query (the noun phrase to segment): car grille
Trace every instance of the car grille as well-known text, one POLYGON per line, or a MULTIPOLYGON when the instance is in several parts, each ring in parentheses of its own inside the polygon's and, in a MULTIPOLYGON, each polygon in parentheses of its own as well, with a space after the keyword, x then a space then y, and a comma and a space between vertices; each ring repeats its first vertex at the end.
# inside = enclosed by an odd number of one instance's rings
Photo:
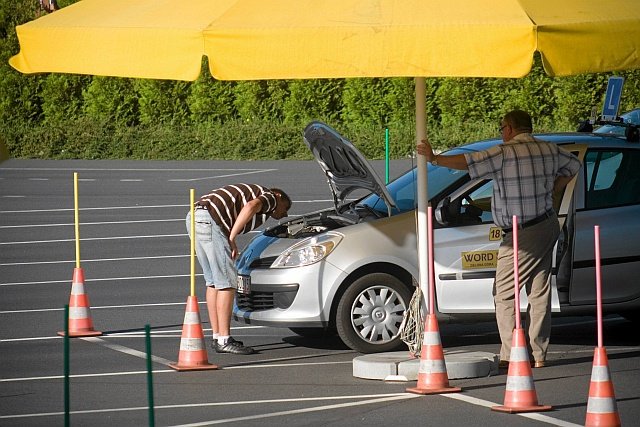
POLYGON ((274 308, 273 292, 258 292, 252 291, 250 295, 236 293, 236 303, 238 307, 243 310, 248 310, 252 311, 272 309, 274 308))
POLYGON ((249 268, 254 269, 266 269, 270 267, 272 263, 276 260, 277 256, 272 256, 274 257, 258 258, 251 262, 249 268))

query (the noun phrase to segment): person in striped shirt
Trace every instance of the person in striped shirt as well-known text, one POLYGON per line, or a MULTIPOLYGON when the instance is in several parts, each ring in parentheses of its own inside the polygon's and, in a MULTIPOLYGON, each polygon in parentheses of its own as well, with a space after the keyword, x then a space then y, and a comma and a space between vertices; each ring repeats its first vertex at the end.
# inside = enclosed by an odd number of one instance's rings
POLYGON ((579 171, 581 163, 577 157, 555 144, 539 140, 531 135, 533 128, 530 114, 521 110, 513 110, 505 115, 499 125, 503 143, 491 147, 487 150, 455 155, 435 155, 428 141, 423 141, 417 145, 417 152, 425 156, 432 164, 460 170, 468 170, 471 179, 488 178, 493 180, 493 192, 491 207, 494 222, 502 228, 505 236, 499 248, 493 293, 498 327, 502 343, 500 353, 500 367, 508 367, 515 321, 515 289, 513 262, 514 248, 511 233, 513 215, 518 218, 518 256, 519 284, 526 289, 529 304, 527 308, 526 324, 533 367, 544 367, 551 329, 550 277, 553 249, 560 233, 559 225, 553 202, 554 195, 559 194, 579 171))
MULTIPOLYGON (((230 326, 233 303, 237 286, 237 273, 234 262, 238 254, 236 239, 238 235, 252 230, 260 226, 270 217, 277 219, 285 218, 292 203, 288 195, 279 188, 268 188, 255 184, 234 184, 215 189, 199 198, 194 207, 195 227, 195 249, 206 283, 206 299, 213 339, 212 346, 218 353, 251 354, 255 350, 230 337, 230 326)), ((187 231, 191 235, 191 211, 186 218, 187 231)))

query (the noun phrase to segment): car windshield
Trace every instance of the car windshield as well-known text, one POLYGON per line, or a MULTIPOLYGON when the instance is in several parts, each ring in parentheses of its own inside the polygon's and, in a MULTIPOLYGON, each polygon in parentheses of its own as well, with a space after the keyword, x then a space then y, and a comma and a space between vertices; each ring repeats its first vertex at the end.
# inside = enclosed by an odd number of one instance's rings
MULTIPOLYGON (((625 127, 621 126, 611 125, 604 125, 594 130, 594 133, 599 134, 609 134, 623 136, 625 135, 625 127)), ((623 119, 624 123, 628 123, 638 125, 640 125, 640 109, 635 109, 619 116, 623 119)))
MULTIPOLYGON (((409 211, 415 209, 417 205, 417 188, 416 184, 417 172, 416 166, 386 186, 390 194, 396 202, 396 209, 392 209, 392 215, 409 211)), ((435 197, 452 184, 467 175, 467 171, 462 171, 450 169, 443 167, 436 167, 429 164, 427 169, 428 173, 428 193, 430 198, 435 197)), ((365 204, 372 208, 385 214, 387 213, 387 206, 383 199, 373 193, 361 200, 359 204, 365 204)), ((446 154, 459 154, 467 150, 459 148, 450 151, 446 154)))

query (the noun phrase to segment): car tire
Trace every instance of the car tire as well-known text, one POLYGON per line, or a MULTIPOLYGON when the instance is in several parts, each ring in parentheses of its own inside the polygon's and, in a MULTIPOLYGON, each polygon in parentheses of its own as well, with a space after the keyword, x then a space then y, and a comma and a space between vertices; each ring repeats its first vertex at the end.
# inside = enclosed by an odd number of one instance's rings
POLYGON ((399 327, 403 319, 404 311, 408 308, 412 294, 409 288, 395 276, 385 273, 371 273, 356 280, 349 286, 341 297, 337 307, 336 316, 336 326, 338 334, 345 344, 354 350, 364 353, 375 353, 395 350, 402 344, 399 327))

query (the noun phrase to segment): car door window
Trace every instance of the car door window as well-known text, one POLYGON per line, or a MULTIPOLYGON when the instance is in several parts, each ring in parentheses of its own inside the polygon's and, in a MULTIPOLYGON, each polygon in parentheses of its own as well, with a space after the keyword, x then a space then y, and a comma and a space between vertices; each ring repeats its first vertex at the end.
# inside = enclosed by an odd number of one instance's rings
POLYGON ((462 201, 463 212, 467 213, 468 215, 472 214, 480 218, 480 222, 484 223, 493 222, 491 211, 491 201, 493 189, 493 181, 490 180, 485 182, 466 195, 462 201))
POLYGON ((640 203, 640 157, 640 153, 636 150, 595 150, 587 153, 585 160, 586 197, 585 204, 586 209, 591 209, 611 207, 640 203))

